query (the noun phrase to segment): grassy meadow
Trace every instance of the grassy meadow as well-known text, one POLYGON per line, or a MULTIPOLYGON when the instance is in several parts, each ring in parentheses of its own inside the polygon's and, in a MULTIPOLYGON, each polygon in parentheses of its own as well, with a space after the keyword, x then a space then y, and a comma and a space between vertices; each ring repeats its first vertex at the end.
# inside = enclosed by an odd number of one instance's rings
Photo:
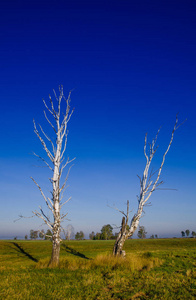
POLYGON ((110 256, 114 241, 73 241, 63 242, 61 246, 61 256, 59 268, 48 268, 47 265, 50 257, 52 245, 50 241, 0 241, 0 299, 72 299, 76 300, 85 299, 173 299, 196 299, 196 239, 151 239, 146 240, 128 240, 125 244, 125 249, 127 254, 126 258, 116 259, 110 256))

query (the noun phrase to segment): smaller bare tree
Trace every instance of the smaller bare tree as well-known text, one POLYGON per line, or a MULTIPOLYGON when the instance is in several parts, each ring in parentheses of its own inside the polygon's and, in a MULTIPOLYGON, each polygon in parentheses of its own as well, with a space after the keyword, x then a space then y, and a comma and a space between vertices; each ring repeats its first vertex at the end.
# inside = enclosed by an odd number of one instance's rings
POLYGON ((146 159, 146 163, 142 177, 138 176, 140 181, 140 193, 138 197, 138 208, 136 213, 133 217, 130 223, 130 226, 128 225, 129 221, 129 201, 127 201, 127 212, 122 211, 118 210, 120 209, 114 208, 123 214, 122 222, 120 231, 115 242, 113 249, 113 255, 119 255, 126 254, 122 250, 124 244, 126 240, 133 235, 139 224, 139 221, 142 215, 144 207, 149 204, 147 202, 152 194, 164 181, 160 181, 160 177, 164 163, 165 163, 165 158, 170 148, 173 141, 175 131, 182 125, 185 121, 178 126, 178 115, 176 115, 176 120, 171 136, 170 141, 166 150, 162 158, 161 164, 157 172, 150 171, 151 164, 154 156, 158 148, 156 145, 157 140, 160 129, 158 131, 155 138, 153 139, 151 144, 149 144, 149 153, 147 153, 147 133, 145 137, 144 150, 144 154, 146 159))

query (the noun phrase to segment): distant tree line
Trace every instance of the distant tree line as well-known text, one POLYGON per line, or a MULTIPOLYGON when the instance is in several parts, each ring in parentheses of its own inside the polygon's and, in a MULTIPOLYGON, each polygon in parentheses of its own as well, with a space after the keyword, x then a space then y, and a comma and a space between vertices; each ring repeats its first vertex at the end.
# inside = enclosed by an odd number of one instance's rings
MULTIPOLYGON (((102 226, 101 232, 97 232, 96 235, 94 231, 92 231, 89 235, 89 239, 94 240, 109 240, 116 239, 118 233, 113 234, 113 227, 109 224, 102 226)), ((144 226, 139 226, 137 237, 142 239, 146 238, 146 234, 147 234, 146 230, 144 226)), ((158 238, 157 234, 153 235, 149 238, 158 238)))
POLYGON ((113 235, 113 227, 109 224, 102 226, 101 232, 97 232, 96 235, 94 231, 93 231, 89 234, 89 238, 92 240, 107 240, 116 239, 116 235, 113 235))
POLYGON ((158 235, 156 233, 155 235, 153 234, 149 237, 152 239, 157 239, 158 237, 158 235))
POLYGON ((75 235, 75 239, 78 240, 83 240, 84 239, 84 235, 83 231, 79 231, 81 232, 77 232, 75 235))
MULTIPOLYGON (((44 240, 50 240, 52 236, 52 234, 51 230, 48 229, 46 232, 46 234, 43 228, 41 231, 31 229, 30 231, 29 238, 29 239, 34 240, 37 240, 38 238, 44 240)), ((25 240, 27 240, 28 239, 28 235, 25 235, 25 240)))
MULTIPOLYGON (((181 231, 181 232, 182 237, 186 237, 184 236, 189 237, 190 233, 190 230, 188 229, 184 231, 181 231)), ((192 231, 191 235, 192 233, 192 237, 196 237, 196 232, 194 231, 192 231)))
MULTIPOLYGON (((46 232, 46 234, 44 230, 39 231, 37 230, 30 230, 30 232, 29 239, 33 240, 41 239, 44 240, 50 240, 52 238, 52 234, 51 230, 48 229, 46 232)), ((65 238, 66 240, 70 240, 71 237, 73 237, 73 227, 71 224, 65 232, 65 238)), ((82 231, 75 233, 75 238, 76 240, 80 240, 84 239, 84 235, 83 231, 82 231)), ((28 235, 25 235, 25 240, 27 240, 28 239, 28 235)))
MULTIPOLYGON (((117 233, 113 234, 113 227, 109 224, 102 226, 101 232, 97 232, 96 235, 94 231, 92 231, 89 235, 89 239, 94 240, 109 240, 116 239, 117 233)), ((44 228, 40 231, 31 229, 30 232, 29 239, 34 240, 40 239, 43 240, 50 240, 52 236, 52 233, 50 229, 48 229, 45 234, 44 228)), ((147 234, 146 230, 144 226, 139 226, 138 232, 137 237, 138 235, 138 238, 142 239, 146 238, 146 234, 147 234)), ((73 226, 70 225, 66 232, 66 234, 65 239, 69 240, 71 235, 73 238, 73 226)), ((81 231, 75 234, 75 239, 78 240, 83 240, 84 238, 84 233, 85 232, 81 231)), ((189 237, 190 235, 190 230, 188 229, 184 231, 181 231, 181 236, 184 237, 189 237)), ((157 239, 159 235, 155 234, 156 235, 153 234, 149 237, 152 239, 157 239)), ((191 233, 192 237, 196 238, 196 232, 192 231, 191 233)), ((29 235, 25 235, 25 240, 27 240, 29 235)), ((17 237, 13 238, 17 240, 17 237)))

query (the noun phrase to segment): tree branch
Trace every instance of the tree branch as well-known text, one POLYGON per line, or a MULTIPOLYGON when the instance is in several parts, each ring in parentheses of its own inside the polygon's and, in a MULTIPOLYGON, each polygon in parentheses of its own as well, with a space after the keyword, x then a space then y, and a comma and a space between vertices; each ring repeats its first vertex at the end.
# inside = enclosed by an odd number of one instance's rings
MULTIPOLYGON (((31 177, 30 177, 32 180, 37 186, 41 193, 41 194, 43 197, 49 209, 54 213, 54 212, 53 208, 49 205, 48 201, 41 188, 35 180, 31 177)), ((50 201, 51 203, 51 200, 50 201)))
POLYGON ((50 121, 47 116, 45 111, 44 110, 44 115, 47 121, 53 129, 56 134, 57 132, 54 126, 50 121))
POLYGON ((45 133, 40 124, 39 125, 39 126, 43 134, 47 140, 51 143, 54 155, 55 155, 55 150, 54 145, 52 141, 45 133))
POLYGON ((53 225, 48 222, 39 212, 35 211, 36 212, 33 211, 32 213, 36 216, 43 220, 45 224, 46 224, 52 229, 53 229, 53 225))
POLYGON ((50 110, 47 105, 44 99, 43 98, 43 102, 47 110, 51 113, 55 120, 56 120, 56 116, 53 111, 50 110))
POLYGON ((69 202, 71 199, 71 197, 69 197, 68 200, 67 200, 59 206, 61 207, 59 208, 62 208, 62 206, 69 202))
POLYGON ((44 159, 40 156, 33 152, 33 154, 44 162, 51 171, 53 171, 53 170, 49 164, 44 160, 46 159, 44 159))
POLYGON ((54 158, 49 150, 46 145, 44 141, 41 137, 36 127, 35 121, 33 119, 34 127, 34 131, 38 137, 40 141, 44 148, 44 149, 46 152, 48 156, 53 163, 54 159, 54 158))

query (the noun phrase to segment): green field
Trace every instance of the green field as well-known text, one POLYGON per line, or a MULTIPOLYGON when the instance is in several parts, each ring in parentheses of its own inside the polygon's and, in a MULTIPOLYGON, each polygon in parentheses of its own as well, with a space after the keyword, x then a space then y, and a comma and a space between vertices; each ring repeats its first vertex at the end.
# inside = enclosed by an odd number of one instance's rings
POLYGON ((127 255, 125 259, 113 259, 109 254, 111 253, 114 241, 71 241, 62 243, 60 264, 58 268, 47 268, 47 264, 49 260, 52 246, 51 241, 0 241, 0 299, 103 299, 196 299, 196 239, 157 239, 153 240, 128 240, 125 244, 125 248, 127 255))

